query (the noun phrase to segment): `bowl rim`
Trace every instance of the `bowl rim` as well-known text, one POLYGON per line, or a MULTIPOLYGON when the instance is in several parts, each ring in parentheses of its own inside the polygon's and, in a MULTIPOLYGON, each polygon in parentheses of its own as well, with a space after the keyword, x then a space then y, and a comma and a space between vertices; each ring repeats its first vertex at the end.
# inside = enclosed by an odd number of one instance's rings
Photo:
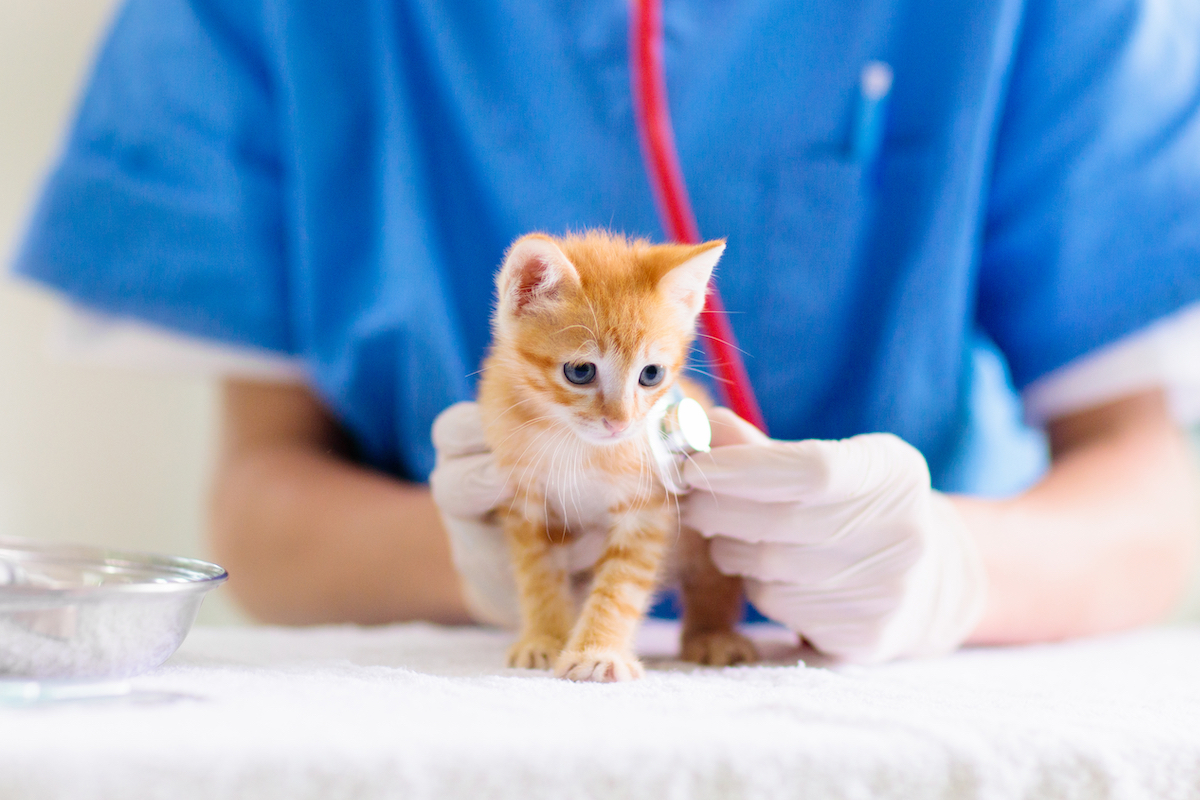
POLYGON ((0 563, 78 563, 98 568, 123 567, 160 573, 165 580, 102 583, 95 585, 52 587, 16 584, 0 584, 0 599, 81 599, 105 597, 116 595, 177 594, 209 591, 229 579, 227 571, 217 564, 194 558, 70 543, 51 542, 4 536, 0 536, 0 563))

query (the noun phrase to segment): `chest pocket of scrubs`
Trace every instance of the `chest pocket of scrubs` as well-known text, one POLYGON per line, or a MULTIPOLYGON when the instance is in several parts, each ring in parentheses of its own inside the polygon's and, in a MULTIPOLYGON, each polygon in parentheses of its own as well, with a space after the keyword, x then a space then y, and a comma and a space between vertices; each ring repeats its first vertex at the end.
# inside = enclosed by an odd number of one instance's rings
POLYGON ((756 303, 740 305, 757 312, 740 324, 755 331, 753 341, 770 342, 770 349, 757 354, 752 369, 756 387, 761 397, 788 399, 773 410, 773 432, 792 437, 840 433, 844 416, 855 413, 846 404, 845 384, 855 382, 855 360, 861 360, 858 344, 864 281, 871 280, 863 268, 875 203, 872 169, 833 152, 783 152, 768 167, 762 179, 764 191, 759 226, 762 251, 754 254, 756 303), (811 427, 818 420, 823 427, 811 427))
POLYGON ((870 219, 874 205, 873 166, 836 154, 807 153, 781 159, 766 180, 768 188, 763 217, 767 284, 765 293, 769 313, 785 316, 805 329, 815 324, 826 330, 844 320, 861 278, 860 260, 864 252, 870 219))

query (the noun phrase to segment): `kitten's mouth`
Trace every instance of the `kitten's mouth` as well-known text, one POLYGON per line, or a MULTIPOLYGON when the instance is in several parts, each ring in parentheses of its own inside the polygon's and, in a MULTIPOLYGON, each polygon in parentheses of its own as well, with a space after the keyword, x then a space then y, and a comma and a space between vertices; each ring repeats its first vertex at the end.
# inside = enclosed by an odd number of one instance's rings
POLYGON ((577 430, 578 435, 585 441, 591 444, 604 446, 611 445, 626 441, 640 435, 640 426, 631 426, 615 433, 607 430, 596 431, 586 430, 577 430))

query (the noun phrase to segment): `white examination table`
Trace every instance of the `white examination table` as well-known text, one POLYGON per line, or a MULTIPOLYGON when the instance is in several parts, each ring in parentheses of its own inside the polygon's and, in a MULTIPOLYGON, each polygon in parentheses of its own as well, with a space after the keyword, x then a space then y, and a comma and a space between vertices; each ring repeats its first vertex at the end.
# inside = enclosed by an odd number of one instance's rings
POLYGON ((535 673, 502 669, 507 633, 417 625, 367 629, 198 628, 165 667, 133 681, 133 693, 123 699, 0 707, 0 798, 292 800, 618 798, 677 800, 688 798, 1200 798, 1200 627, 1165 628, 1063 645, 1001 650, 971 650, 937 661, 872 668, 830 668, 797 665, 798 654, 776 628, 758 632, 774 662, 753 668, 699 669, 669 661, 676 630, 667 623, 649 623, 641 635, 643 653, 654 654, 646 680, 621 685, 576 685, 535 673))

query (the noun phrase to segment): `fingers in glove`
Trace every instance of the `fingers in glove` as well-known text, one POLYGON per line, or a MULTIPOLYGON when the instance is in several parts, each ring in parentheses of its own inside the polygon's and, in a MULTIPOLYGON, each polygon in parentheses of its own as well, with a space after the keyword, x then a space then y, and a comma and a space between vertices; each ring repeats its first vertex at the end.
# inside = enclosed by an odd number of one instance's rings
POLYGON ((738 416, 728 408, 718 407, 711 410, 708 415, 712 434, 711 447, 721 447, 738 444, 765 444, 771 441, 766 435, 752 424, 738 416))
POLYGON ((811 590, 849 589, 857 585, 898 593, 907 572, 920 556, 921 548, 918 540, 903 540, 876 551, 863 553, 837 546, 812 546, 772 543, 749 543, 722 536, 713 537, 710 553, 715 564, 722 572, 768 582, 790 583, 811 590))
POLYGON ((567 546, 567 567, 569 572, 575 573, 592 568, 599 562, 607 546, 608 532, 606 528, 598 528, 583 532, 567 546))
POLYGON ((852 662, 869 663, 885 660, 888 656, 884 649, 887 628, 896 611, 894 594, 878 587, 857 587, 837 592, 810 592, 793 584, 747 580, 744 585, 748 598, 760 612, 801 635, 822 653, 852 662))
POLYGON ((763 444, 735 444, 714 448, 708 453, 696 454, 684 465, 684 479, 696 490, 766 502, 784 502, 805 500, 820 492, 829 482, 829 457, 827 443, 810 440, 798 442, 770 442, 763 444))
POLYGON ((723 535, 749 542, 778 542, 794 544, 816 544, 838 538, 854 520, 857 509, 844 504, 804 505, 797 503, 766 503, 734 496, 716 495, 701 491, 693 491, 685 500, 681 509, 683 522, 706 536, 723 535))
POLYGON ((459 576, 464 599, 473 618, 477 621, 514 629, 520 621, 516 587, 512 564, 503 532, 499 525, 476 518, 444 516, 452 554, 459 576))
POLYGON ((438 465, 430 476, 430 485, 434 500, 444 514, 463 518, 479 517, 489 512, 502 502, 511 498, 512 492, 504 476, 497 467, 493 455, 485 452, 477 455, 467 455, 445 460, 438 465))
POLYGON ((787 442, 771 440, 764 444, 741 444, 714 448, 710 453, 694 455, 684 467, 684 479, 696 490, 766 502, 834 502, 858 496, 893 482, 928 487, 928 470, 921 453, 891 434, 868 434, 838 441, 808 440, 787 442))
POLYGON ((482 420, 476 402, 461 402, 448 407, 438 415, 433 424, 431 434, 439 462, 443 460, 462 456, 488 452, 482 420))

